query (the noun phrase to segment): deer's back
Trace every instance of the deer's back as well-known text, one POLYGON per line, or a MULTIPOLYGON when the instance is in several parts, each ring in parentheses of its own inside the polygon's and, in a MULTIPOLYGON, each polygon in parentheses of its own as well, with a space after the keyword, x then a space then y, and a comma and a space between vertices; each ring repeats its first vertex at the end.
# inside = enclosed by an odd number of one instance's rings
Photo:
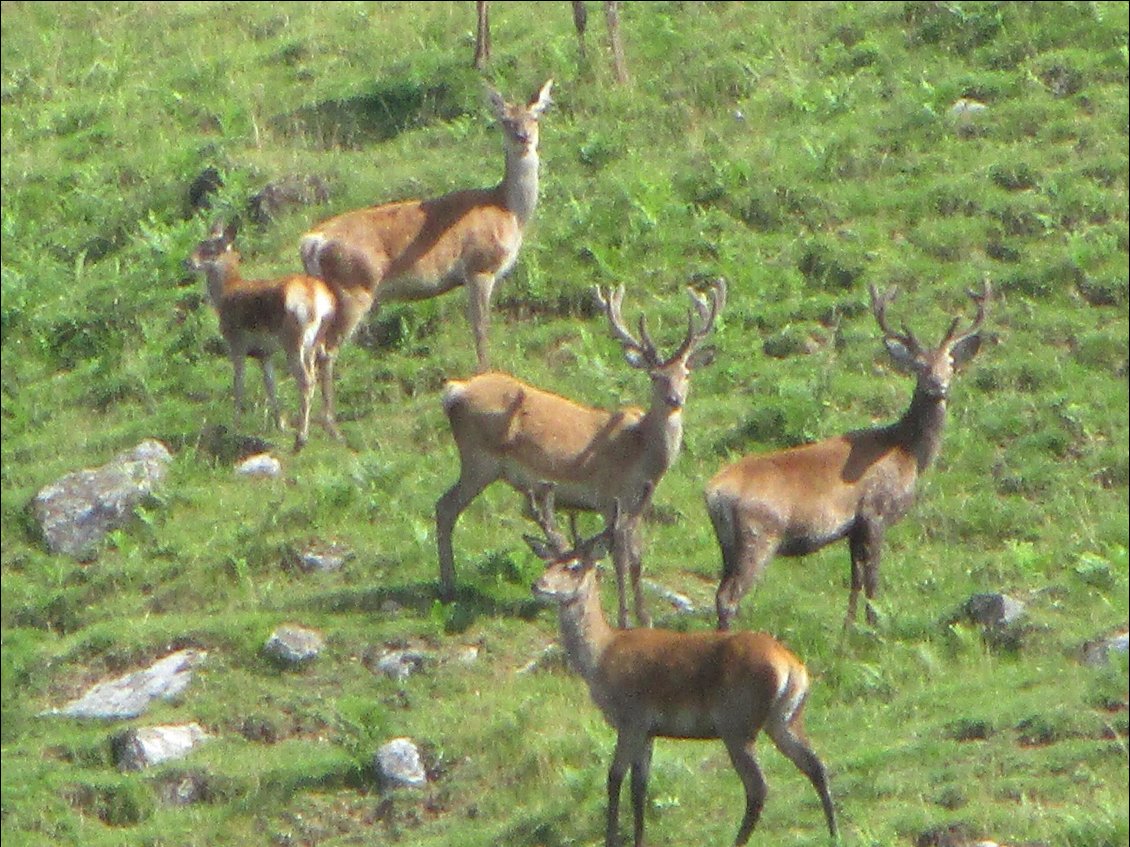
POLYGON ((372 287, 379 287, 378 300, 410 300, 433 296, 461 283, 467 274, 502 273, 513 263, 521 243, 521 229, 515 217, 506 208, 497 189, 480 189, 455 192, 435 199, 403 201, 369 207, 341 214, 314 227, 305 238, 318 240, 344 254, 335 261, 340 265, 363 263, 372 287))
POLYGON ((596 475, 615 472, 611 464, 621 439, 631 439, 633 425, 644 415, 640 409, 628 408, 611 413, 583 405, 561 396, 532 386, 506 374, 490 372, 462 381, 449 382, 442 399, 460 451, 491 455, 506 466, 508 480, 519 487, 530 482, 552 480, 565 482, 591 479, 596 475))
POLYGON ((905 491, 912 489, 916 473, 916 462, 891 436, 889 428, 876 428, 770 453, 746 456, 720 470, 706 486, 707 502, 714 508, 737 508, 750 519, 774 523, 783 535, 809 534, 824 539, 817 546, 839 537, 848 531, 857 514, 872 501, 883 510, 890 510, 905 491))
POLYGON ((666 630, 621 630, 601 656, 590 690, 609 722, 620 728, 644 719, 650 734, 667 737, 710 738, 737 733, 752 738, 764 723, 771 707, 788 692, 790 679, 797 679, 797 667, 803 677, 803 665, 783 646, 767 634, 744 631, 683 633, 666 630))

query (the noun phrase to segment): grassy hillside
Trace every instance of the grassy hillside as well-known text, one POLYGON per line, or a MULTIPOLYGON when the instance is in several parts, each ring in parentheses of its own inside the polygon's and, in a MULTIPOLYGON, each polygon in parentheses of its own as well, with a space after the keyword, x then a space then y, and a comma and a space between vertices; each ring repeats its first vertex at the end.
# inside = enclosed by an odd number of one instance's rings
MULTIPOLYGON (((498 486, 470 507, 455 531, 460 599, 438 604, 433 502, 457 476, 456 455, 438 399, 443 380, 470 373, 475 358, 461 292, 373 315, 339 360, 338 413, 348 444, 333 443, 315 426, 301 455, 268 428, 258 375, 250 369, 245 434, 270 438, 285 468, 279 481, 249 483, 209 449, 210 433, 231 422, 230 369, 201 285, 180 265, 216 213, 238 214, 263 186, 294 175, 324 180, 330 199, 245 226, 239 240, 248 272, 266 276, 298 270, 297 237, 314 222, 350 207, 492 183, 502 174, 501 143, 473 68, 473 3, 2 3, 2 639, 2 832, 5 845, 595 845, 603 842, 604 779, 614 740, 578 679, 557 666, 519 673, 556 638, 556 618, 528 593, 541 564, 524 548, 520 498, 498 486), (95 682, 187 645, 209 650, 208 663, 186 694, 134 723, 198 722, 217 738, 184 760, 137 775, 114 769, 109 726, 37 717, 95 682), (46 553, 26 509, 34 493, 66 472, 99 464, 148 436, 163 439, 176 456, 162 496, 87 565, 46 553), (398 735, 424 743, 436 779, 424 791, 379 792, 370 765, 377 746, 398 735), (283 622, 314 626, 328 637, 324 655, 303 671, 281 671, 260 654, 265 638, 283 622), (284 563, 310 539, 341 543, 355 554, 339 573, 305 574, 284 563), (400 684, 369 669, 384 646, 422 645, 438 659, 400 684), (206 802, 180 808, 161 801, 163 786, 190 777, 207 785, 206 802), (210 211, 191 211, 191 182, 211 166, 224 178, 210 211)), ((829 768, 845 845, 914 845, 949 827, 1004 843, 1120 847, 1127 844, 1127 657, 1098 669, 1078 662, 1080 645, 1128 621, 1128 48, 1127 3, 879 3, 624 3, 622 22, 630 83, 612 82, 598 3, 590 9, 589 64, 581 67, 567 4, 492 3, 494 56, 486 78, 513 99, 553 77, 555 106, 543 119, 541 204, 514 271, 497 289, 492 362, 532 382, 602 408, 647 401, 647 379, 629 367, 590 303, 592 285, 626 285, 625 317, 643 314, 664 347, 682 337, 688 282, 726 276, 730 300, 716 328, 717 363, 694 376, 682 455, 660 486, 644 535, 646 576, 690 598, 699 612, 687 618, 651 599, 658 625, 710 629, 720 560, 702 501, 702 485, 727 460, 897 418, 913 386, 890 366, 867 301, 867 285, 900 286, 890 317, 934 342, 986 275, 995 287, 981 353, 954 384, 944 447, 909 516, 887 535, 879 625, 840 638, 850 561, 842 543, 803 559, 777 559, 745 602, 738 625, 771 631, 806 661, 815 679, 807 732, 829 768), (990 644, 952 615, 972 593, 1002 590, 1028 604, 1025 625, 1014 642, 990 644), (987 107, 963 122, 950 109, 963 96, 987 107)), ((730 844, 741 816, 741 788, 719 743, 658 742, 650 790, 651 845, 730 844)), ((763 743, 770 799, 751 844, 816 845, 827 841, 815 792, 783 757, 763 743)))

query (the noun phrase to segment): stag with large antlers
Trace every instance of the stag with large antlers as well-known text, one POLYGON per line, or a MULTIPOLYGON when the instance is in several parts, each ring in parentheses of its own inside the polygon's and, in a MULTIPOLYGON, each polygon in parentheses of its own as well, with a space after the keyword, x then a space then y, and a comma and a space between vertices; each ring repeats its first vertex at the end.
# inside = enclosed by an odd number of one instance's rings
POLYGON ((452 534, 457 518, 486 487, 500 478, 521 492, 543 482, 557 483, 559 501, 569 509, 599 512, 609 523, 614 502, 623 504, 625 517, 614 538, 613 553, 619 591, 619 625, 627 626, 627 579, 631 579, 637 622, 650 625, 639 581, 642 567, 638 527, 649 500, 649 494, 674 461, 682 443, 682 411, 687 398, 691 372, 712 360, 713 350, 701 347, 725 301, 725 281, 719 279, 712 287, 710 301, 691 290, 692 305, 686 337, 672 355, 663 358, 648 333, 642 316, 638 340, 625 326, 620 313, 624 287, 605 294, 598 289, 597 297, 630 366, 648 372, 653 387, 650 408, 627 407, 611 412, 584 406, 499 372, 483 373, 468 380, 448 382, 442 399, 460 455, 460 479, 436 501, 436 527, 442 598, 454 597, 455 576, 452 534))
POLYGON ((611 525, 598 535, 569 545, 553 520, 553 487, 546 487, 538 494, 530 493, 532 508, 546 540, 526 536, 533 551, 547 562, 547 569, 533 587, 534 595, 558 604, 561 642, 572 668, 587 682, 592 699, 618 736, 607 782, 608 800, 605 845, 611 847, 618 843, 619 796, 624 778, 630 768, 635 846, 642 847, 647 784, 655 737, 722 740, 746 791, 746 809, 734 844, 744 845, 758 822, 768 791, 755 755, 755 741, 763 729, 782 753, 807 777, 819 794, 829 832, 835 839, 837 828, 825 767, 803 735, 802 717, 810 682, 804 663, 769 635, 750 632, 680 632, 658 629, 615 629, 606 621, 600 601, 596 567, 620 518, 615 503, 611 525))
POLYGON ((867 621, 873 625, 878 621, 872 602, 878 590, 880 552, 886 529, 902 518, 913 504, 918 477, 934 462, 940 450, 949 388, 955 373, 978 352, 990 289, 987 280, 981 293, 968 292, 978 308, 969 327, 959 332, 960 317, 954 319, 938 346, 925 348, 908 328, 899 333, 890 327, 886 313, 897 289, 881 294, 871 286, 872 312, 883 334, 887 350, 896 367, 917 376, 917 384, 909 407, 898 422, 772 453, 748 456, 722 469, 706 486, 706 503, 722 553, 722 577, 716 599, 719 629, 727 629, 737 613, 741 599, 775 555, 804 556, 846 536, 850 545, 851 585, 845 627, 854 622, 859 591, 865 590, 867 621))

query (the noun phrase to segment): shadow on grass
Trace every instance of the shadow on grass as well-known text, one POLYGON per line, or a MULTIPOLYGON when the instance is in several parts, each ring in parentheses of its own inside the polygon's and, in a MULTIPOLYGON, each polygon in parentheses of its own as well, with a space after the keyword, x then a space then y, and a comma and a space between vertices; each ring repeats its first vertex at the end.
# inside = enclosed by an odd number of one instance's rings
POLYGON ((413 80, 388 80, 374 85, 369 91, 338 99, 327 100, 277 116, 272 121, 272 128, 286 135, 301 137, 323 149, 359 149, 371 144, 387 141, 407 130, 435 119, 449 120, 467 112, 462 103, 472 102, 460 86, 453 86, 440 75, 430 84, 413 80))
POLYGON ((407 609, 422 617, 429 617, 440 623, 447 634, 457 634, 465 631, 481 618, 508 617, 531 621, 545 607, 532 597, 527 599, 501 600, 472 585, 463 585, 457 588, 456 598, 450 603, 440 602, 437 584, 431 581, 406 585, 328 592, 308 601, 304 606, 315 611, 337 613, 359 612, 380 613, 407 609))

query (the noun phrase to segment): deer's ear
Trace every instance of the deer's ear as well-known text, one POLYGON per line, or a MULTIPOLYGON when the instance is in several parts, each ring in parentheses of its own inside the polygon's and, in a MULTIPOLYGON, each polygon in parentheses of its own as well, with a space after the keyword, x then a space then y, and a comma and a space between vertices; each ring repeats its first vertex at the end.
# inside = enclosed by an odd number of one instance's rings
POLYGON ((624 347, 623 350, 624 356, 628 364, 634 368, 647 370, 651 367, 647 360, 639 351, 632 348, 624 347))
POLYGON ((222 227, 222 236, 225 243, 230 246, 234 243, 238 233, 240 225, 240 219, 235 218, 222 227))
POLYGON ((545 82, 541 88, 531 99, 527 105, 528 110, 536 117, 540 117, 551 104, 550 92, 554 81, 550 79, 545 82))
POLYGON ((549 562, 556 558, 556 551, 551 549, 545 541, 536 537, 527 535, 522 536, 532 551, 540 558, 544 561, 549 562))
POLYGON ((714 346, 707 346, 697 350, 688 358, 687 367, 692 370, 697 369, 711 365, 715 361, 717 350, 714 346))
POLYGON ((905 346, 899 341, 889 338, 885 338, 884 342, 889 355, 896 367, 901 371, 905 373, 915 373, 917 369, 916 364, 917 360, 915 355, 905 346))
POLYGON ((982 339, 980 333, 962 339, 954 345, 951 351, 951 356, 954 368, 959 368, 963 366, 976 355, 980 348, 982 339))
POLYGON ((504 118, 506 114, 506 104, 502 95, 495 88, 488 88, 487 92, 488 102, 492 111, 498 119, 504 118))
POLYGON ((609 554, 611 546, 611 533, 606 531, 601 533, 590 540, 585 546, 585 554, 584 558, 586 562, 593 563, 605 557, 609 554))

